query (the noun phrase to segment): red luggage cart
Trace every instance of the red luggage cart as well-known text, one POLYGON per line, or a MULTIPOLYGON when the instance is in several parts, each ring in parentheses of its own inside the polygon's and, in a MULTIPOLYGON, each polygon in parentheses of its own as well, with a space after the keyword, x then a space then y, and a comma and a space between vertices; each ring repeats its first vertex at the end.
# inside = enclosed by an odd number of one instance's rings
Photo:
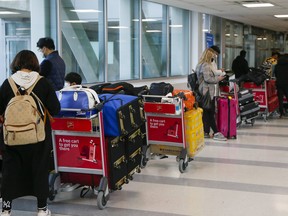
POLYGON ((61 188, 59 186, 59 182, 62 184, 67 183, 78 184, 92 187, 97 197, 97 204, 99 209, 104 209, 109 198, 109 191, 107 175, 108 175, 106 154, 105 149, 105 143, 102 111, 101 111, 91 118, 70 118, 68 117, 54 118, 55 121, 52 124, 52 133, 54 156, 54 161, 55 171, 51 172, 49 179, 50 191, 49 199, 52 201, 61 188))
POLYGON ((150 158, 151 153, 169 155, 173 155, 177 156, 176 158, 179 163, 179 170, 182 174, 188 165, 188 160, 187 154, 185 134, 184 119, 184 113, 183 102, 181 98, 177 97, 171 97, 161 96, 143 95, 145 116, 146 120, 146 126, 147 148, 144 152, 146 152, 146 157, 150 158), (154 102, 153 99, 160 100, 162 102, 154 102))
POLYGON ((260 109, 260 115, 264 118, 265 122, 269 116, 277 110, 279 106, 279 102, 278 100, 276 86, 275 80, 265 80, 264 84, 258 85, 257 85, 253 82, 244 82, 243 87, 247 89, 252 89, 252 91, 254 95, 254 100, 259 103, 260 109))

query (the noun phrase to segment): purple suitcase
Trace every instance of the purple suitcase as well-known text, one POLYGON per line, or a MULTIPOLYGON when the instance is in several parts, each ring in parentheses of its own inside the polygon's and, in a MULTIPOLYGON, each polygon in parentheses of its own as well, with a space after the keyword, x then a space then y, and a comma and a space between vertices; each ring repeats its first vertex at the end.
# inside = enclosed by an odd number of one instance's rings
POLYGON ((217 115, 217 125, 219 132, 221 132, 225 137, 230 138, 235 138, 236 140, 237 134, 237 110, 236 112, 237 107, 237 103, 235 99, 233 98, 219 98, 217 102, 217 110, 218 108, 217 115))

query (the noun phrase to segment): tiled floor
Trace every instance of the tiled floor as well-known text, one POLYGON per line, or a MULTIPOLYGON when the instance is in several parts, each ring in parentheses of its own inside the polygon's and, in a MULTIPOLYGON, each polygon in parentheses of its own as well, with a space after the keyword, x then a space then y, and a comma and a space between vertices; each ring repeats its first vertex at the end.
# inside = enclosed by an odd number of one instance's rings
MULTIPOLYGON (((266 122, 262 119, 257 119, 254 126, 248 125, 242 125, 238 130, 237 140, 228 140, 228 142, 220 142, 207 139, 205 148, 196 156, 194 161, 190 162, 185 173, 181 174, 178 169, 178 165, 173 155, 166 159, 149 161, 145 169, 139 174, 134 174, 134 180, 123 186, 122 190, 111 193, 107 208, 103 210, 98 210, 95 195, 89 194, 84 198, 79 198, 79 191, 69 192, 58 194, 53 202, 48 205, 54 216, 74 215, 72 216, 125 216, 168 216, 172 215, 209 216, 288 216, 288 119, 280 119, 273 117, 266 122)), ((34 210, 36 204, 33 198, 26 197, 14 201, 14 207, 13 216, 37 215, 34 210)))

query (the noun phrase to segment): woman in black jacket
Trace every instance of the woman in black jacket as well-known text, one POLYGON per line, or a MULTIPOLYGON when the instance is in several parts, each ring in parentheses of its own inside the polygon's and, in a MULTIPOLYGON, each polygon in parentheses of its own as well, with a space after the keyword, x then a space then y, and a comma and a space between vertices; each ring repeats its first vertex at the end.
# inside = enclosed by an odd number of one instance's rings
MULTIPOLYGON (((2 184, 1 191, 3 201, 2 202, 2 211, 1 216, 11 216, 12 200, 24 196, 34 196, 37 198, 38 210, 37 216, 48 216, 52 214, 47 208, 47 201, 49 190, 48 178, 49 172, 49 157, 52 147, 52 143, 51 128, 49 118, 46 118, 45 133, 45 140, 35 144, 31 144, 12 146, 6 145, 2 146, 3 150, 2 184)), ((37 57, 32 51, 26 50, 21 50, 16 56, 12 62, 10 67, 13 73, 11 77, 16 84, 17 87, 21 87, 21 89, 27 89, 32 86, 39 76, 39 63, 37 57)), ((54 90, 46 78, 42 77, 36 84, 33 89, 33 93, 37 95, 52 116, 60 111, 60 104, 54 90)), ((0 89, 0 112, 2 115, 5 111, 8 103, 14 96, 12 89, 7 78, 3 83, 0 89)), ((21 118, 21 116, 15 116, 15 118, 21 118)), ((24 94, 25 90, 20 92, 24 94)))
POLYGON ((280 118, 284 115, 283 102, 283 98, 284 94, 287 100, 288 98, 288 54, 285 54, 279 58, 274 70, 275 75, 276 79, 277 95, 278 95, 279 105, 280 118))

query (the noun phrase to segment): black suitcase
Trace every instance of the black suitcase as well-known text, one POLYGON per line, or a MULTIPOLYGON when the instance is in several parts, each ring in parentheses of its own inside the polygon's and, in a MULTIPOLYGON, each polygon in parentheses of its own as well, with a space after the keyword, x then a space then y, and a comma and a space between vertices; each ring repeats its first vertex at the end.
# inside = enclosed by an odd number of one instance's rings
POLYGON ((254 101, 254 96, 251 89, 248 90, 248 89, 244 90, 241 90, 238 94, 238 100, 239 106, 240 106, 250 103, 254 101))
POLYGON ((247 120, 257 117, 260 110, 259 104, 256 102, 252 102, 247 104, 246 104, 242 106, 240 106, 240 112, 241 120, 247 120))
POLYGON ((127 170, 127 160, 125 150, 125 141, 121 139, 119 138, 121 137, 106 137, 106 145, 108 152, 108 160, 109 174, 108 172, 110 187, 113 190, 118 190, 122 188, 122 185, 128 182, 127 175, 128 171, 127 170))

